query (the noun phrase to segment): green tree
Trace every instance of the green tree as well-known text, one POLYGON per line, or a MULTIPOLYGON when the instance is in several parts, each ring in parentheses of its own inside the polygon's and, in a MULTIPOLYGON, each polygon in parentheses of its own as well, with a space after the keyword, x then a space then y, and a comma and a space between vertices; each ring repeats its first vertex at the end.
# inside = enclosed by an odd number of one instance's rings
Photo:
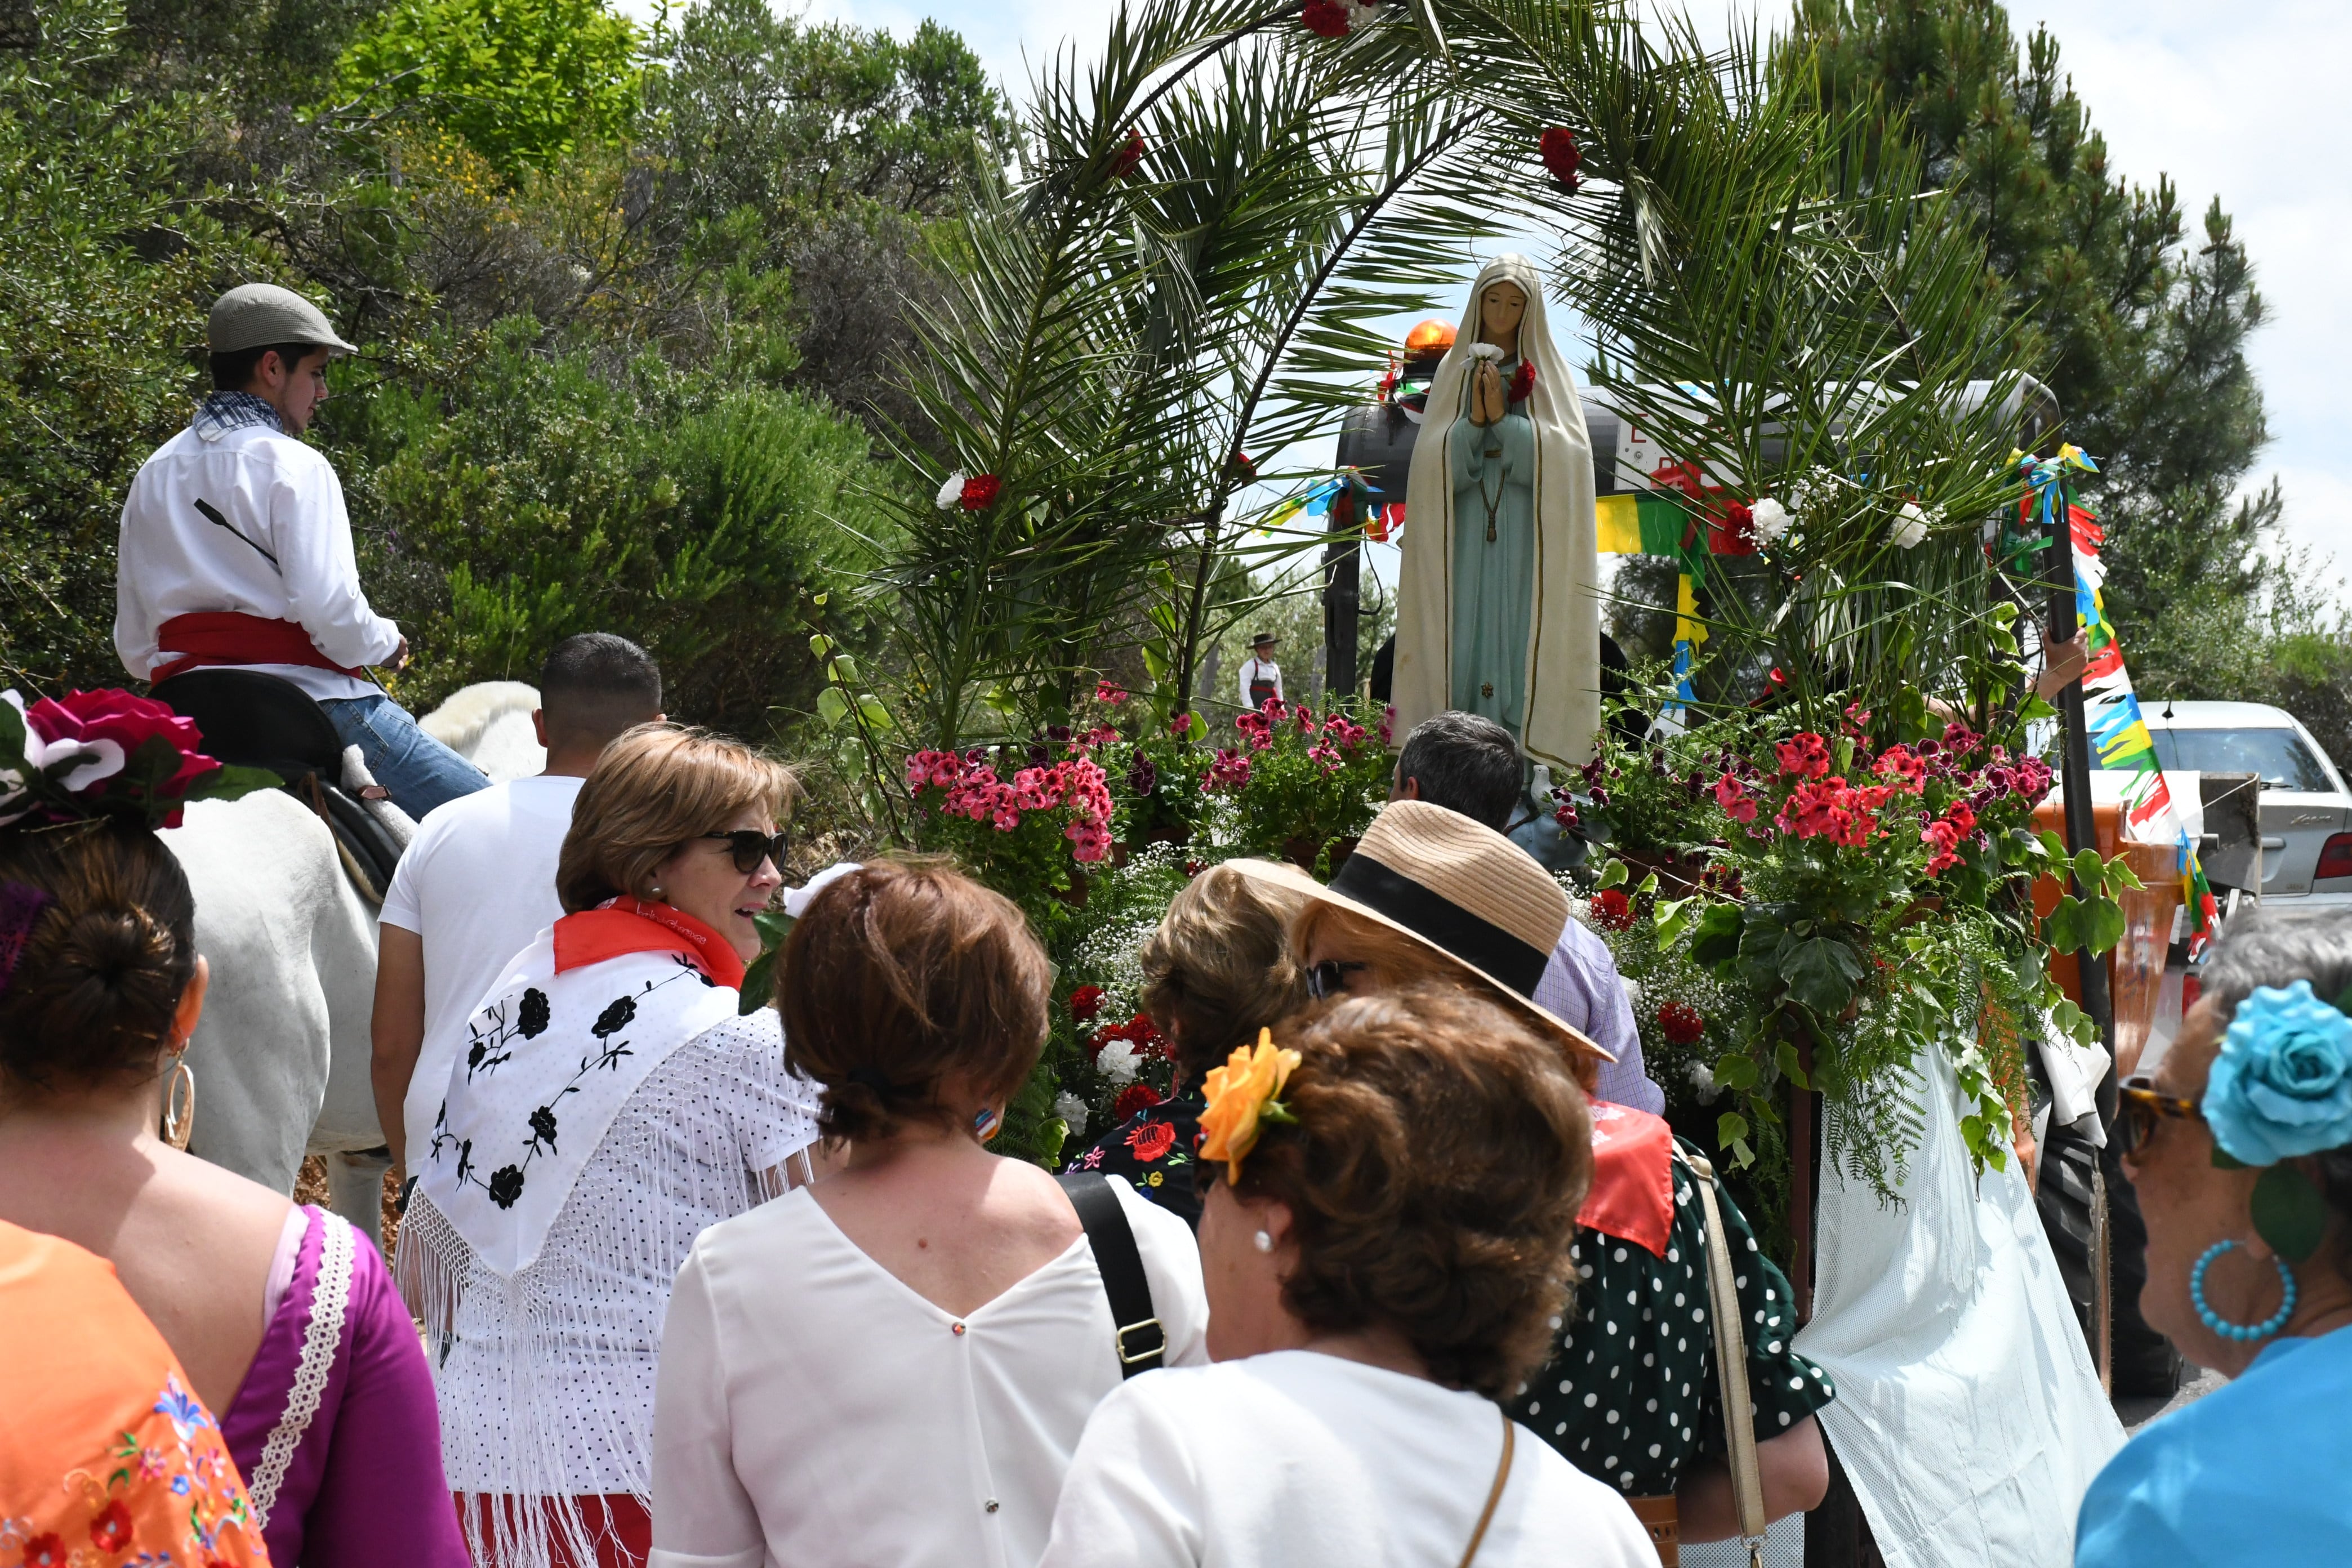
POLYGON ((641 35, 634 25, 596 0, 400 0, 368 22, 338 61, 338 88, 354 105, 379 111, 415 110, 457 136, 509 175, 551 165, 583 147, 616 141, 626 132, 638 108, 641 35))
POLYGON ((2217 199, 2190 241, 2170 178, 2158 174, 2151 188, 2126 182, 2063 69, 2058 40, 2038 26, 2021 49, 1999 0, 1801 0, 1793 31, 1780 43, 1783 75, 1811 72, 1828 105, 1875 111, 1881 134, 1900 135, 1918 148, 1933 181, 1957 188, 2022 331, 2008 352, 2047 381, 2063 407, 2068 437, 2100 458, 2105 472, 2088 493, 2106 522, 2107 603, 2143 692, 2248 697, 2252 691, 2213 689, 2212 636, 2252 644, 2264 637, 2266 599, 2284 584, 2277 559, 2263 557, 2281 509, 2276 487, 2235 499, 2268 433, 2244 342, 2264 317, 2251 263, 2217 199))

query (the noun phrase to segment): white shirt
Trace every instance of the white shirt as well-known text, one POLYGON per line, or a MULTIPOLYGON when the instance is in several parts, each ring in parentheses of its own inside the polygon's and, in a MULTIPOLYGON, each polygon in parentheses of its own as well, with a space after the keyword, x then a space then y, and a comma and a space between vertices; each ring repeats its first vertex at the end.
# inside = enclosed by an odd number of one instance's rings
POLYGON ((677 1049, 632 1093, 582 1171, 533 1262, 508 1279, 478 1264, 458 1286, 455 1342, 435 1371, 446 1477, 453 1490, 569 1495, 650 1492, 656 1362, 677 1268, 701 1230, 751 1209, 771 1194, 762 1176, 816 1139, 814 1088, 786 1070, 779 1016, 768 1007, 711 1027, 677 1049))
MULTIPOLYGON (((359 584, 351 529, 339 481, 326 457, 299 441, 257 424, 204 438, 191 427, 162 446, 140 469, 124 505, 119 537, 116 649, 129 673, 143 680, 161 661, 157 635, 163 624, 182 613, 230 611, 299 623, 320 652, 341 667, 356 668, 390 659, 401 638, 396 624, 373 612, 359 584), (237 532, 209 521, 194 504, 201 498, 219 512, 237 532)), ((247 667, 286 679, 318 700, 378 696, 375 685, 321 668, 257 663, 247 667)))
POLYGON ((1238 687, 1241 706, 1246 710, 1255 710, 1259 705, 1252 699, 1250 688, 1255 680, 1266 680, 1272 683, 1276 700, 1284 700, 1280 669, 1276 663, 1253 657, 1244 661, 1240 668, 1238 687))
MULTIPOLYGON (((1455 1568, 1471 1541, 1501 1459, 1504 1420, 1496 1405, 1479 1395, 1316 1352, 1290 1351, 1138 1378, 1113 1392, 1090 1419, 1066 1481, 1041 1568, 1455 1568)), ((1474 1568, 1655 1568, 1659 1558, 1626 1503, 1613 1489, 1578 1470, 1533 1433, 1518 1426, 1508 1476, 1474 1568)))
POLYGON ((469 1016, 513 959, 563 914, 553 887, 558 856, 583 779, 542 774, 492 786, 448 802, 428 813, 398 865, 383 902, 381 920, 423 938, 425 1010, 423 1045, 404 1100, 407 1169, 416 1172, 469 1016))
MULTIPOLYGON (((1087 1238, 961 1320, 919 1296, 849 1241, 804 1188, 704 1233, 679 1275, 662 1351, 655 1438, 653 1568, 1034 1568, 1043 1549, 1056 1495, 1090 1411, 1120 1384, 1111 1311, 1087 1238)), ((1197 1251, 1184 1223, 1114 1182, 1137 1243, 1173 1364, 1202 1363, 1207 1310, 1197 1251)))

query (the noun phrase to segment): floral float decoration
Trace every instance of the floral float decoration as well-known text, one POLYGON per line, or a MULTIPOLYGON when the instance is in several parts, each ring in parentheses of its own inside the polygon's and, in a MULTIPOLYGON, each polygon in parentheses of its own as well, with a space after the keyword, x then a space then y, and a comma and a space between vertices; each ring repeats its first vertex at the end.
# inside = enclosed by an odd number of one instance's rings
POLYGON ((1566 194, 1574 195, 1579 190, 1581 152, 1574 133, 1565 127, 1552 127, 1542 132, 1538 143, 1539 157, 1545 167, 1566 194))

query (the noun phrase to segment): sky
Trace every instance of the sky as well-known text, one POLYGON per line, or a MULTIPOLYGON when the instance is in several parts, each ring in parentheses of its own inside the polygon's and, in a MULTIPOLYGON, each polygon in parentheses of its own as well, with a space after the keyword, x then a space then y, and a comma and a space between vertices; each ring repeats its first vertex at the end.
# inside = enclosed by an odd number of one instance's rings
MULTIPOLYGON (((2352 4, 2345 0, 2240 0, 2227 6, 2189 0, 2011 0, 2010 16, 2021 38, 2045 24, 2062 46, 2062 63, 2109 145, 2111 166, 2125 179, 2152 187, 2160 173, 2172 175, 2193 237, 2208 203, 2217 194, 2252 258, 2269 317, 2248 350, 2265 397, 2272 438, 2246 482, 2250 489, 2277 476, 2286 495, 2285 543, 2311 551, 2313 574, 2352 602, 2352 400, 2337 384, 2352 369, 2352 121, 2339 99, 2341 61, 2352 58, 2352 4)), ((1022 100, 1034 67, 1069 42, 1089 50, 1112 13, 1108 0, 807 0, 804 15, 907 34, 927 14, 959 30, 1012 98, 1022 100)), ((1766 0, 1759 16, 1768 28, 1788 16, 1791 0, 1766 0)), ((652 0, 620 0, 625 9, 649 14, 652 0)), ((1706 24, 1716 8, 1703 1, 1692 13, 1706 24)))

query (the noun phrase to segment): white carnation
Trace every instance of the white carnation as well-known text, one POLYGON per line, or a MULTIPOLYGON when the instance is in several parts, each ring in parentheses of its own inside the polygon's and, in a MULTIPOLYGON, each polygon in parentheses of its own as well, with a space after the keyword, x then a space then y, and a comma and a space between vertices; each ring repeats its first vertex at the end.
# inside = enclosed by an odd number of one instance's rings
POLYGON ((960 503, 967 477, 962 471, 957 470, 950 475, 937 492, 936 500, 937 508, 943 510, 951 509, 960 503))
POLYGON ((1350 34, 1360 32, 1379 19, 1381 15, 1376 0, 1339 0, 1346 15, 1350 34))
POLYGON ((1759 545, 1769 546, 1776 544, 1789 532, 1792 521, 1790 512, 1779 500, 1769 498, 1757 500, 1751 509, 1751 528, 1754 538, 1759 545))
POLYGON ((1089 1110, 1086 1102, 1074 1093, 1066 1090, 1057 1095, 1055 1104, 1055 1112, 1067 1126, 1072 1135, 1083 1134, 1087 1122, 1089 1110))
POLYGON ((1142 1051, 1134 1042, 1122 1039, 1113 1039, 1105 1043, 1097 1058, 1097 1068, 1113 1082, 1123 1086, 1136 1080, 1144 1061, 1142 1051))
POLYGON ((1489 342, 1477 342, 1470 346, 1469 353, 1472 358, 1479 361, 1498 363, 1503 358, 1503 350, 1499 345, 1489 342))
POLYGON ((1686 1075, 1702 1103, 1713 1103, 1719 1096, 1719 1089, 1710 1067, 1704 1062, 1694 1060, 1686 1068, 1686 1075))
POLYGON ((1906 501, 1899 510, 1889 533, 1889 541, 1897 547, 1907 550, 1914 548, 1925 539, 1931 517, 1914 501, 1906 501))

